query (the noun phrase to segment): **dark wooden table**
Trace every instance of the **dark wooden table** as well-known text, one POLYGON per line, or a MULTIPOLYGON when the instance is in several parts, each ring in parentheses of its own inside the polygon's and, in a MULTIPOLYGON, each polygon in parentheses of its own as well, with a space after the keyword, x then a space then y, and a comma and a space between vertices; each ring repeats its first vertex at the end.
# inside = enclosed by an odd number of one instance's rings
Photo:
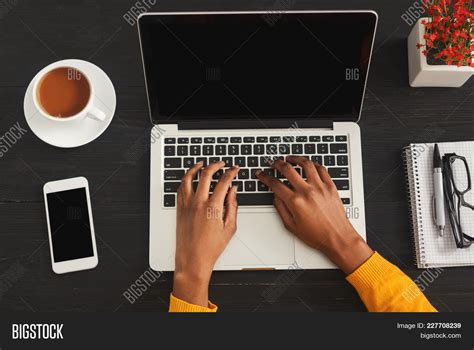
MULTIPOLYGON (((9 0, 7 7, 0 7, 0 136, 17 123, 29 131, 0 157, 0 311, 131 311, 166 310, 173 275, 167 272, 132 305, 121 295, 148 267, 149 197, 149 122, 136 26, 130 25, 122 18, 136 0, 105 1, 9 0), (113 81, 117 92, 117 110, 112 124, 100 138, 85 146, 75 149, 56 148, 42 142, 28 129, 23 113, 23 97, 29 81, 43 66, 66 57, 88 60, 104 69, 113 81), (59 276, 51 271, 42 188, 46 181, 83 175, 90 183, 100 263, 95 270, 59 276)), ((411 142, 455 141, 472 139, 474 134, 474 78, 459 89, 429 88, 410 88, 408 84, 406 38, 411 28, 400 16, 414 4, 412 0, 386 1, 305 1, 296 1, 294 9, 375 9, 379 14, 379 24, 361 123, 362 133, 367 234, 370 245, 415 279, 423 271, 414 268, 413 249, 409 228, 403 169, 401 161, 401 148, 411 142)), ((364 306, 341 271, 305 271, 288 284, 283 272, 220 272, 213 275, 210 295, 223 311, 364 311, 364 306), (272 287, 280 296, 270 303, 262 296, 272 287)), ((438 309, 444 311, 474 311, 474 268, 453 268, 447 269, 426 289, 427 296, 438 309)), ((292 1, 212 1, 176 1, 160 0, 154 9, 178 11, 268 9, 277 4, 292 4, 292 1)))

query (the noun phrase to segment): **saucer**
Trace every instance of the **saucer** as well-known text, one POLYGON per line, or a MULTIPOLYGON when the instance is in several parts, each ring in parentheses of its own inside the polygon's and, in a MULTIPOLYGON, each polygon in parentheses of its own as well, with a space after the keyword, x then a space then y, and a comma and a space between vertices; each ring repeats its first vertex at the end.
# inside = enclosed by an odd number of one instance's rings
POLYGON ((84 145, 96 139, 107 129, 113 118, 116 107, 116 97, 114 87, 110 79, 104 71, 95 65, 86 61, 73 59, 59 61, 51 64, 41 70, 32 80, 29 85, 25 94, 24 103, 24 112, 27 124, 36 136, 43 141, 54 146, 64 148, 71 148, 84 145), (33 101, 33 87, 37 79, 44 71, 61 66, 72 66, 84 72, 90 80, 94 88, 94 92, 96 99, 95 106, 102 110, 106 115, 106 117, 102 122, 88 117, 73 121, 60 123, 52 121, 42 116, 36 107, 33 101))

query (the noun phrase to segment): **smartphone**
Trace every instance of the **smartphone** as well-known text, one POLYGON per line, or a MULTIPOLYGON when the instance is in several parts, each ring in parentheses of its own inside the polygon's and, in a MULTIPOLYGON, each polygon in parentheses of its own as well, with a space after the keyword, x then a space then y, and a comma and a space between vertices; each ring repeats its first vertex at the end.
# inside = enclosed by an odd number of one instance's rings
POLYGON ((61 274, 76 271, 91 269, 97 266, 98 259, 92 213, 90 201, 89 188, 87 179, 83 177, 78 177, 74 178, 66 179, 46 183, 43 188, 46 211, 46 215, 52 266, 54 273, 61 274))

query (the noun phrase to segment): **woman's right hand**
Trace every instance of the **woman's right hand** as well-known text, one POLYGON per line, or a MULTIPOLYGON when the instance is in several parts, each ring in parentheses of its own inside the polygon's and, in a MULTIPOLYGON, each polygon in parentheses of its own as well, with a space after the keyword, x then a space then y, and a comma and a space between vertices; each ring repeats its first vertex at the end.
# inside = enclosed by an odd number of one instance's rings
POLYGON ((278 171, 287 178, 291 185, 292 189, 287 186, 273 176, 258 172, 257 177, 275 193, 275 206, 286 228, 304 242, 315 249, 319 250, 338 266, 348 275, 361 265, 373 254, 372 250, 355 230, 348 219, 334 183, 327 172, 326 168, 300 156, 288 156, 286 161, 278 160, 272 163, 272 167, 278 171), (300 165, 306 174, 307 180, 303 179, 298 172, 294 169, 293 165, 300 165))

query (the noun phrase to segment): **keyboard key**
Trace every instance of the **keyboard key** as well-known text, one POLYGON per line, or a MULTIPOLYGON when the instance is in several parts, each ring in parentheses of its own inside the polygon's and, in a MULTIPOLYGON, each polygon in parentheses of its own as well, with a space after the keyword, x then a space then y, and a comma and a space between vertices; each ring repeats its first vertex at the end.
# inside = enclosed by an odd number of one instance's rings
POLYGON ((209 163, 207 164, 211 164, 216 163, 220 161, 220 158, 218 157, 210 157, 209 159, 209 163))
POLYGON ((164 173, 164 179, 167 180, 175 180, 180 181, 185 174, 185 171, 183 170, 165 170, 164 173))
POLYGON ((212 145, 203 145, 203 155, 213 155, 214 150, 214 146, 212 145))
POLYGON ((164 149, 164 155, 167 156, 175 156, 175 146, 165 146, 164 149))
POLYGON ((195 181, 192 182, 192 186, 194 191, 196 191, 199 183, 196 179, 195 181))
POLYGON ((281 137, 279 136, 274 136, 270 137, 270 142, 274 142, 278 143, 281 142, 281 137))
POLYGON ((177 155, 182 156, 187 156, 188 154, 188 146, 178 146, 177 149, 177 155))
POLYGON ((294 142, 294 136, 284 136, 283 138, 283 142, 289 143, 290 142, 294 142))
POLYGON ((237 192, 242 192, 243 190, 243 181, 233 181, 232 184, 232 186, 237 186, 237 192))
POLYGON ((237 195, 237 200, 238 204, 243 206, 262 205, 272 205, 274 200, 274 196, 273 193, 258 193, 252 194, 244 193, 240 193, 238 194, 237 195))
POLYGON ((192 158, 184 158, 183 161, 183 166, 184 168, 188 168, 192 167, 195 163, 194 158, 190 157, 192 158))
POLYGON ((343 142, 347 141, 347 136, 343 135, 339 135, 335 137, 336 142, 343 142))
POLYGON ((333 180, 334 184, 335 183, 337 190, 349 190, 349 181, 347 180, 333 180))
POLYGON ((264 184, 260 181, 258 183, 258 191, 263 192, 268 192, 269 190, 269 188, 264 184))
POLYGON ((334 166, 335 164, 335 156, 330 155, 328 156, 324 156, 324 165, 327 166, 334 166))
POLYGON ((335 154, 347 153, 347 144, 343 143, 335 143, 330 145, 330 153, 335 154))
POLYGON ((274 178, 276 170, 271 168, 265 168, 261 170, 263 171, 263 173, 269 176, 273 176, 274 178))
POLYGON ((241 154, 244 155, 248 155, 252 154, 252 146, 247 144, 245 144, 241 146, 241 154))
POLYGON ((216 155, 226 155, 226 146, 224 145, 216 145, 215 151, 216 155))
POLYGON ((174 144, 176 143, 176 139, 174 138, 165 138, 165 142, 163 143, 168 144, 174 144))
POLYGON ((224 173, 223 169, 220 169, 218 170, 214 173, 212 177, 214 180, 218 180, 223 174, 224 173))
POLYGON ((178 144, 188 144, 189 142, 189 138, 178 138, 178 144))
POLYGON ((243 139, 244 143, 254 143, 255 141, 255 137, 244 137, 243 139))
POLYGON ((223 156, 222 161, 224 161, 225 165, 225 167, 229 167, 233 166, 233 158, 231 157, 224 157, 223 156))
POLYGON ((204 143, 208 144, 211 143, 215 143, 216 140, 215 137, 205 137, 204 139, 204 143))
POLYGON ((229 141, 228 137, 218 137, 217 139, 217 143, 228 143, 229 141))
POLYGON ((347 167, 342 167, 344 168, 327 168, 328 172, 332 179, 333 178, 348 178, 349 176, 349 172, 347 167))
POLYGON ((260 144, 256 144, 255 146, 254 144, 253 150, 254 148, 254 153, 255 155, 259 155, 264 154, 264 145, 260 144))
POLYGON ((320 154, 327 154, 328 152, 328 144, 324 144, 322 143, 317 145, 317 153, 320 154))
POLYGON ((286 155, 290 154, 290 145, 288 144, 280 144, 279 147, 279 152, 280 154, 284 154, 286 155))
POLYGON ((245 181, 244 187, 246 192, 255 192, 256 190, 256 182, 254 181, 245 181))
POLYGON ((175 195, 173 194, 165 194, 164 197, 164 207, 174 207, 175 205, 175 195))
POLYGON ((321 141, 321 137, 319 136, 310 136, 309 139, 310 142, 319 142, 321 141))
POLYGON ((322 157, 323 156, 311 156, 311 160, 316 163, 322 165, 323 160, 322 157))
POLYGON ((342 203, 345 205, 349 205, 350 203, 350 198, 341 198, 342 203))
POLYGON ((294 154, 302 154, 303 152, 303 148, 301 144, 294 144, 293 143, 291 152, 294 154))
POLYGON ((249 173, 249 169, 240 169, 239 173, 238 174, 238 178, 241 179, 249 179, 250 175, 249 173))
POLYGON ((203 163, 204 168, 206 165, 207 167, 207 158, 203 157, 197 157, 196 160, 196 164, 202 161, 203 163))
POLYGON ((315 144, 305 144, 304 147, 304 153, 307 154, 315 154, 316 152, 316 148, 315 144))
POLYGON ((258 157, 248 157, 247 159, 247 163, 249 167, 258 167, 258 157))
POLYGON ((251 179, 257 179, 256 172, 258 169, 251 169, 250 174, 251 179))
POLYGON ((201 146, 199 145, 194 145, 190 146, 190 155, 201 155, 201 146))
POLYGON ((264 143, 268 142, 268 137, 257 137, 257 142, 264 142, 264 143))
POLYGON ((267 144, 266 147, 266 153, 270 155, 273 155, 278 153, 278 146, 275 144, 267 144))
POLYGON ((348 156, 343 155, 339 155, 338 157, 337 155, 337 165, 344 166, 348 165, 348 156))
POLYGON ((332 142, 334 141, 334 137, 332 136, 323 136, 322 139, 323 142, 332 142))
POLYGON ((202 142, 202 138, 198 137, 195 137, 191 138, 191 143, 194 144, 201 144, 202 142))
POLYGON ((181 158, 165 158, 164 161, 165 168, 181 168, 181 158))
POLYGON ((231 137, 230 140, 231 143, 240 143, 242 142, 242 138, 240 137, 231 137))
POLYGON ((179 188, 180 184, 180 182, 165 182, 164 185, 164 192, 169 193, 171 192, 176 193, 178 188, 179 188))
POLYGON ((296 142, 307 142, 308 139, 307 136, 297 136, 296 138, 296 142))
POLYGON ((268 166, 272 161, 270 157, 266 156, 261 156, 260 159, 260 166, 263 167, 268 166))
POLYGON ((228 148, 228 154, 231 155, 238 155, 239 153, 239 146, 237 145, 229 145, 228 148))
POLYGON ((235 165, 239 165, 240 167, 244 167, 246 166, 246 162, 245 157, 235 157, 234 162, 235 165))

